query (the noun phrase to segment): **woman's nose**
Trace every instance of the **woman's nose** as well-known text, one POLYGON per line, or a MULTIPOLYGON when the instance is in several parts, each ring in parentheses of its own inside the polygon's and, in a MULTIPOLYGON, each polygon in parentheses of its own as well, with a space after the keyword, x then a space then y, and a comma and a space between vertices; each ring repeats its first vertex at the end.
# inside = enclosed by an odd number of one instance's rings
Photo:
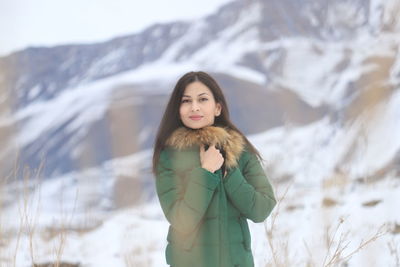
POLYGON ((200 110, 199 109, 199 104, 198 106, 197 102, 193 101, 192 104, 192 111, 200 110))

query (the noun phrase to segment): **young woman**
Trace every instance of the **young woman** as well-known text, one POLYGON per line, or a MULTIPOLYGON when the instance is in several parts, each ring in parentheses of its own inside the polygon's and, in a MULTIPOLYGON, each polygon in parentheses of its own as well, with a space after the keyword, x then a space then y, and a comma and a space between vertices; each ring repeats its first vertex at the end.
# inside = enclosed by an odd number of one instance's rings
POLYGON ((215 80, 205 72, 189 72, 180 78, 171 95, 157 133, 153 157, 153 171, 156 176, 156 184, 157 194, 163 211, 170 225, 167 239, 168 243, 165 253, 167 264, 174 267, 245 267, 254 266, 251 248, 251 242, 247 219, 257 222, 263 222, 271 212, 276 203, 272 188, 260 163, 261 158, 258 152, 243 134, 230 122, 228 108, 223 93, 215 80))

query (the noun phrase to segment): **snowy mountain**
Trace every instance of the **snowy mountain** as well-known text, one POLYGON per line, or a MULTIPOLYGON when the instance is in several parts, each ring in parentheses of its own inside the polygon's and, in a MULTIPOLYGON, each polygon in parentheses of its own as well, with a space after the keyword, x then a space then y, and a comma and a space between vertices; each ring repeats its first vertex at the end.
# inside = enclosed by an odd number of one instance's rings
POLYGON ((373 79, 383 66, 387 72, 376 85, 391 78, 392 85, 396 84, 396 67, 398 63, 395 33, 399 30, 393 11, 394 2, 366 1, 260 1, 233 1, 202 20, 155 25, 138 34, 116 38, 107 42, 89 45, 67 45, 48 48, 40 47, 27 49, 0 59, 0 67, 3 71, 2 79, 4 110, 0 125, 4 133, 4 145, 0 155, 9 167, 4 173, 8 172, 12 165, 8 160, 15 151, 19 151, 21 165, 38 166, 45 158, 46 162, 43 172, 46 177, 55 176, 84 168, 97 166, 113 158, 125 156, 151 147, 155 131, 168 94, 177 78, 183 73, 192 69, 202 69, 213 73, 225 89, 230 105, 233 119, 246 134, 252 134, 288 123, 305 124, 321 119, 326 115, 337 117, 344 116, 358 94, 363 91, 365 80, 373 79), (247 119, 254 117, 264 117, 263 123, 247 119))

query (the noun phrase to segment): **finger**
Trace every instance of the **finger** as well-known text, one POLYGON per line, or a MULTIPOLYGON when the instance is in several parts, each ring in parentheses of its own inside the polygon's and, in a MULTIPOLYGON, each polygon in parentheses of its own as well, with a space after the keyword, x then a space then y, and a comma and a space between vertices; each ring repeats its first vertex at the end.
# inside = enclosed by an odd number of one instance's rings
POLYGON ((213 143, 209 146, 212 147, 215 149, 216 147, 216 143, 213 143))
POLYGON ((200 153, 204 153, 205 152, 205 148, 204 144, 201 144, 200 147, 200 153))

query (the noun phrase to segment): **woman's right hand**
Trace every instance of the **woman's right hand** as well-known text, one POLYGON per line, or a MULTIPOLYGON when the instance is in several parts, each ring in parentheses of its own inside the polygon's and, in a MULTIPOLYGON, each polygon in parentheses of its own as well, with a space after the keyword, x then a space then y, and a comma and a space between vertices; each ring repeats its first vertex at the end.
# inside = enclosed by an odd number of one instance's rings
POLYGON ((219 150, 215 147, 215 144, 210 145, 207 151, 205 151, 205 147, 203 143, 200 147, 200 157, 201 167, 213 173, 217 170, 220 169, 224 161, 224 159, 222 155, 219 150))

